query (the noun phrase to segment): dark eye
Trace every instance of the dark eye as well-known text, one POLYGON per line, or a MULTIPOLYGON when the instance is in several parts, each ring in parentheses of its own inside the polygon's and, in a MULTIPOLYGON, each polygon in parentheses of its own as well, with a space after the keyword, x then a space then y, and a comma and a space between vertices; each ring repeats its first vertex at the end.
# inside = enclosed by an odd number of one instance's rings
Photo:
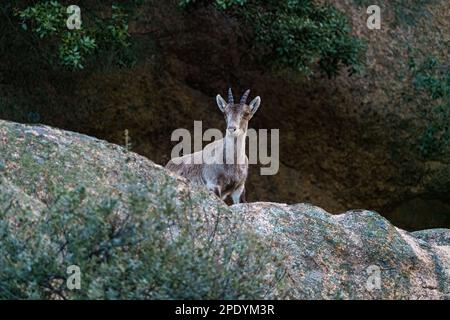
POLYGON ((250 116, 250 112, 246 111, 245 113, 244 111, 244 117, 249 117, 250 116))

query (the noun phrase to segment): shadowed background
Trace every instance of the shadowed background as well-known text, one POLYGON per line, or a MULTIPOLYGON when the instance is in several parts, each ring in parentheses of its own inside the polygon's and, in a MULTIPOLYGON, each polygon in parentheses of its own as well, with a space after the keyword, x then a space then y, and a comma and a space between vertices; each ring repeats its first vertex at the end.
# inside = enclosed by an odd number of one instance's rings
POLYGON ((450 148, 447 140, 449 113, 434 111, 449 95, 437 98, 417 89, 418 76, 412 64, 413 58, 421 62, 433 58, 439 68, 448 60, 450 5, 445 1, 379 1, 382 9, 382 30, 369 30, 366 25, 368 2, 361 0, 328 1, 344 12, 355 35, 365 41, 362 72, 350 75, 344 70, 332 79, 316 71, 306 76, 287 70, 274 70, 255 60, 246 30, 235 17, 213 7, 200 5, 182 10, 176 1, 152 1, 139 7, 139 18, 130 23, 129 29, 133 42, 132 50, 136 57, 134 65, 123 67, 105 63, 100 67, 74 71, 54 68, 31 53, 26 31, 19 29, 20 18, 1 19, 0 104, 0 118, 27 123, 41 123, 94 136, 121 145, 125 143, 124 131, 128 129, 132 150, 162 165, 168 161, 175 142, 170 141, 171 132, 179 127, 193 131, 193 120, 203 120, 203 128, 225 128, 224 120, 213 99, 219 93, 225 96, 228 87, 232 86, 236 97, 248 88, 252 89, 251 98, 258 95, 262 98, 261 106, 250 124, 251 128, 280 129, 280 172, 274 176, 260 176, 258 166, 252 166, 246 192, 248 201, 268 201, 292 203, 310 202, 336 214, 355 207, 376 210, 402 228, 415 229, 450 226, 450 148))

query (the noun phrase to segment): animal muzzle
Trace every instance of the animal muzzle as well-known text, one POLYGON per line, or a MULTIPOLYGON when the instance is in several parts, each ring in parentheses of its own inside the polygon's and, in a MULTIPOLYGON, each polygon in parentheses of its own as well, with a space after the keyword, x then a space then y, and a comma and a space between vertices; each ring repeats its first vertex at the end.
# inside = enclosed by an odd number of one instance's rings
POLYGON ((231 133, 236 133, 237 129, 238 128, 234 126, 230 126, 226 129, 231 133))

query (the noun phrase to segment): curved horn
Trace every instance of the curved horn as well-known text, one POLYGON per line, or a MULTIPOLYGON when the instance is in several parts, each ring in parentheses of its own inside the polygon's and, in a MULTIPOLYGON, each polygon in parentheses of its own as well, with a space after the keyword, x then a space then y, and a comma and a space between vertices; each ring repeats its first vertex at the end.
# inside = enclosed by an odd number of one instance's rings
POLYGON ((250 93, 250 92, 249 88, 243 95, 240 101, 240 105, 244 105, 246 102, 250 93))
POLYGON ((234 100, 232 90, 233 89, 229 88, 228 93, 228 104, 232 104, 230 105, 234 104, 234 100))

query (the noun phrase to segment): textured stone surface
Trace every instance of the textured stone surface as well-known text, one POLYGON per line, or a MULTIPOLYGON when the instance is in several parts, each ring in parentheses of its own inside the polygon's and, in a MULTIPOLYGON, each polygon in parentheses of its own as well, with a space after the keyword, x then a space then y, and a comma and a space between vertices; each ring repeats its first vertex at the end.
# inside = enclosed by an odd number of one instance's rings
POLYGON ((250 203, 232 206, 233 210, 241 213, 258 234, 262 235, 271 247, 286 256, 285 265, 287 270, 288 288, 288 297, 304 299, 444 299, 450 297, 450 245, 434 240, 435 236, 440 238, 443 233, 448 234, 449 230, 427 230, 427 235, 418 239, 412 234, 395 227, 377 213, 365 210, 349 211, 339 215, 332 215, 320 208, 309 204, 288 205, 273 203, 250 203), (373 287, 376 270, 380 271, 380 287, 373 287))
POLYGON ((249 88, 263 99, 261 107, 249 125, 253 128, 280 129, 280 170, 278 175, 261 177, 255 167, 250 169, 247 197, 250 201, 274 201, 286 203, 311 202, 332 212, 341 212, 354 208, 371 208, 406 229, 450 227, 450 144, 443 148, 441 154, 428 158, 421 155, 420 146, 430 120, 423 113, 436 105, 416 92, 409 62, 408 48, 423 50, 421 57, 435 56, 448 62, 450 2, 446 0, 377 1, 382 11, 382 30, 367 29, 367 6, 374 4, 368 0, 336 0, 329 1, 343 10, 352 24, 353 32, 367 42, 364 72, 350 77, 343 73, 337 79, 315 76, 305 80, 294 75, 273 73, 247 58, 249 49, 242 40, 246 36, 233 19, 205 10, 185 14, 169 1, 157 1, 142 14, 146 21, 130 27, 130 32, 147 44, 156 41, 161 57, 144 45, 137 53, 144 58, 134 69, 84 73, 77 75, 36 73, 38 78, 28 78, 27 69, 10 67, 15 64, 6 59, 0 61, 7 75, 0 83, 1 108, 0 117, 20 122, 31 121, 27 112, 39 112, 41 122, 57 127, 84 133, 118 144, 124 144, 124 130, 128 128, 133 150, 160 164, 166 164, 175 143, 170 142, 171 132, 184 127, 192 132, 194 120, 203 120, 203 129, 216 128, 224 130, 223 118, 214 101, 215 94, 224 94, 231 83, 236 94, 249 88), (422 203, 421 210, 410 215, 409 204, 415 197, 433 200, 422 203), (435 211, 436 203, 443 204, 435 211))
POLYGON ((417 231, 412 233, 415 237, 422 240, 434 245, 441 246, 450 246, 450 230, 448 229, 431 229, 429 230, 425 230, 417 231))
MULTIPOLYGON (((226 224, 226 215, 238 215, 242 217, 242 226, 253 232, 266 247, 283 258, 286 286, 270 293, 276 297, 287 297, 295 299, 447 299, 450 293, 450 229, 438 229, 409 233, 395 227, 377 213, 365 210, 356 210, 337 215, 332 215, 320 208, 309 204, 288 204, 261 202, 236 205, 229 207, 205 190, 192 187, 182 178, 177 177, 144 157, 128 152, 121 147, 87 136, 42 126, 27 126, 0 120, 0 210, 13 210, 16 205, 25 208, 38 215, 43 208, 54 200, 54 190, 58 187, 74 188, 83 184, 92 200, 110 195, 122 193, 127 187, 150 181, 161 183, 166 180, 177 186, 177 192, 172 196, 175 202, 188 194, 193 200, 196 211, 205 213, 205 224, 215 220, 207 218, 221 213, 225 219, 218 222, 226 224), (377 267, 380 272, 380 287, 370 290, 374 274, 377 267)), ((157 201, 159 196, 157 190, 149 196, 150 201, 157 201)), ((225 233, 232 233, 234 229, 227 226, 225 233)), ((267 274, 269 280, 275 275, 267 274)), ((175 205, 174 210, 183 210, 175 205)))

